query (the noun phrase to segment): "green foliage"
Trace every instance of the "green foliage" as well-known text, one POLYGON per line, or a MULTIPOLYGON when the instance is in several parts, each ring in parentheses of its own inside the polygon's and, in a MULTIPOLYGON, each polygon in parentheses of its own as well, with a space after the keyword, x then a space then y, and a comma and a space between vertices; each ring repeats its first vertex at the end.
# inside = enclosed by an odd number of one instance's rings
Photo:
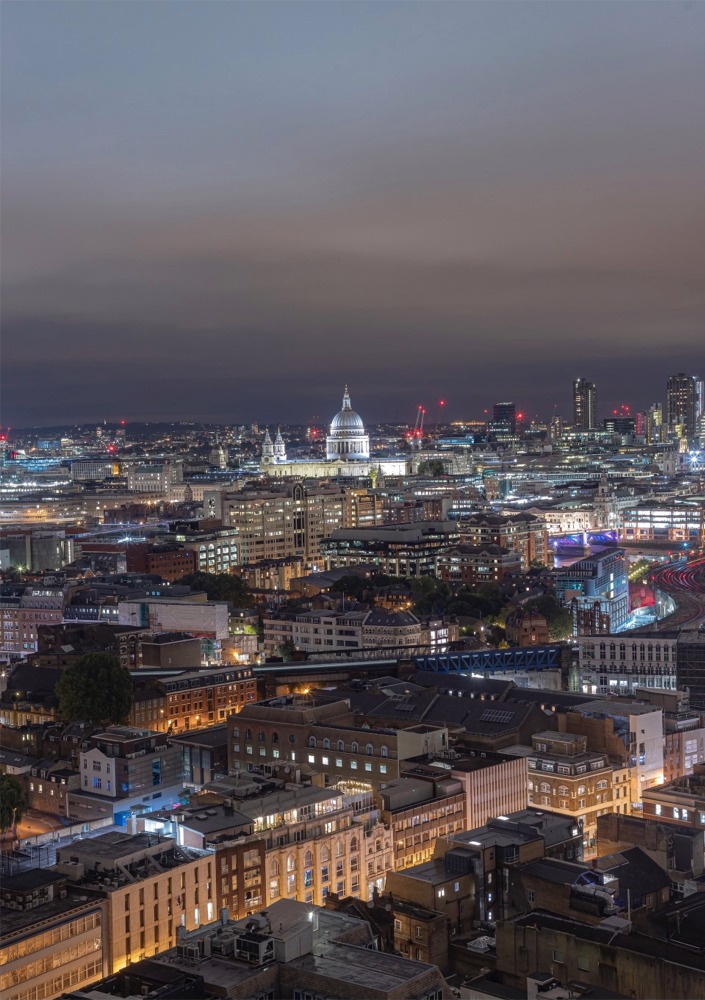
POLYGON ((552 641, 560 641, 571 636, 572 632, 572 616, 570 610, 563 605, 554 594, 548 593, 529 601, 523 606, 529 611, 533 611, 545 617, 549 628, 549 635, 552 641))
POLYGON ((16 836, 16 827, 27 807, 27 802, 23 786, 16 777, 8 774, 0 774, 0 831, 3 833, 11 829, 16 836))
POLYGON ((234 574, 214 574, 202 572, 195 572, 180 578, 176 583, 190 586, 194 591, 204 592, 209 600, 230 602, 234 607, 252 607, 253 598, 246 585, 240 577, 234 574))
POLYGON ((66 669, 56 686, 61 717, 67 722, 82 721, 92 725, 118 724, 128 720, 133 700, 133 682, 128 670, 122 667, 118 658, 109 652, 88 653, 66 669))
POLYGON ((362 600, 369 585, 364 579, 352 574, 343 577, 334 583, 330 588, 331 592, 344 594, 346 596, 352 597, 356 600, 362 600))
POLYGON ((277 655, 281 656, 286 661, 290 661, 296 652, 296 646, 294 642, 291 638, 286 638, 277 646, 277 655))
POLYGON ((443 461, 439 459, 429 459, 420 463, 418 470, 418 475, 426 475, 434 477, 445 475, 446 471, 443 461))

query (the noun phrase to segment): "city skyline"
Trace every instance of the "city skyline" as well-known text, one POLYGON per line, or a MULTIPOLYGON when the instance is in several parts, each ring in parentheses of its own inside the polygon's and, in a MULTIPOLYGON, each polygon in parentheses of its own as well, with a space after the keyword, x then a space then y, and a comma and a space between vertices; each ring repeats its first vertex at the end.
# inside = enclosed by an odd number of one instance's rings
POLYGON ((700 52, 705 16, 702 6, 683 4, 625 5, 209 5, 120 5, 50 4, 9 4, 3 11, 3 423, 21 426, 108 419, 302 422, 324 415, 347 380, 368 423, 413 420, 417 405, 448 399, 448 418, 481 417, 497 400, 512 399, 530 415, 571 414, 570 383, 579 375, 598 385, 598 406, 627 402, 636 410, 662 399, 668 374, 703 370, 702 176, 705 172, 705 90, 700 52))

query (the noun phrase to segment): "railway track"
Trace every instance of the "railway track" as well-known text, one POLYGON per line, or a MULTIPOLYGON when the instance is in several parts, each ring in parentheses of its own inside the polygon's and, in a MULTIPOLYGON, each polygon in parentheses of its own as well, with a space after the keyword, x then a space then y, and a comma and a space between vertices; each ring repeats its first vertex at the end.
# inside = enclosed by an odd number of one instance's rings
MULTIPOLYGON (((655 572, 652 577, 655 589, 660 590, 672 597, 677 606, 675 611, 657 622, 659 631, 672 629, 695 628, 705 620, 705 557, 686 562, 672 563, 655 572)), ((630 635, 653 630, 654 626, 630 630, 630 635)))

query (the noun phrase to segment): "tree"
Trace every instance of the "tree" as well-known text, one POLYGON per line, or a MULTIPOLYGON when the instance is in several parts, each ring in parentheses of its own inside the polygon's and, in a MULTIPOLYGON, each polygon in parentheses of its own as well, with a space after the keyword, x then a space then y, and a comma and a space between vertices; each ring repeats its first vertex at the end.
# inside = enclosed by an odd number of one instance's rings
POLYGON ((0 830, 3 834, 10 828, 15 838, 17 824, 21 819, 27 805, 24 788, 15 776, 3 773, 0 777, 0 830))
POLYGON ((277 653, 286 661, 291 660, 297 651, 297 648, 292 638, 286 637, 277 647, 277 653))
POLYGON ((253 597, 246 585, 240 577, 234 574, 213 574, 198 571, 180 578, 176 583, 189 586, 192 590, 205 592, 208 600, 229 602, 235 607, 251 607, 253 602, 253 597))
POLYGON ((572 633, 572 615, 569 609, 563 605, 554 594, 548 593, 529 601, 523 606, 529 611, 533 611, 545 617, 548 625, 550 640, 559 641, 570 637, 572 633))
POLYGON ((368 587, 367 581, 355 575, 351 574, 343 577, 334 583, 330 587, 331 592, 344 594, 347 597, 351 597, 357 600, 362 600, 368 587))
POLYGON ((129 671, 123 667, 115 655, 105 652, 88 653, 65 670, 56 686, 61 717, 67 722, 82 721, 92 725, 118 724, 128 720, 133 701, 133 683, 129 671))
POLYGON ((442 476, 446 474, 445 466, 442 460, 438 459, 431 459, 421 462, 418 468, 418 475, 428 475, 432 477, 442 476))

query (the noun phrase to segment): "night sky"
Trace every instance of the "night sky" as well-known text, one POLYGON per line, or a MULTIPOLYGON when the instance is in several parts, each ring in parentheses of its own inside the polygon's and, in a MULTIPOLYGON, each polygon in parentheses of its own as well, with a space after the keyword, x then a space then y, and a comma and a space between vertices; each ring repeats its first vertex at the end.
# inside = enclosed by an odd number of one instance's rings
POLYGON ((664 396, 666 375, 680 370, 705 374, 705 3, 229 3, 25 2, 2 3, 2 299, 3 423, 17 426, 119 418, 291 422, 333 416, 346 381, 365 421, 414 419, 417 405, 446 397, 448 417, 477 417, 496 400, 512 399, 530 415, 571 414, 570 381, 580 375, 598 383, 600 416, 618 402, 640 407, 664 396))

